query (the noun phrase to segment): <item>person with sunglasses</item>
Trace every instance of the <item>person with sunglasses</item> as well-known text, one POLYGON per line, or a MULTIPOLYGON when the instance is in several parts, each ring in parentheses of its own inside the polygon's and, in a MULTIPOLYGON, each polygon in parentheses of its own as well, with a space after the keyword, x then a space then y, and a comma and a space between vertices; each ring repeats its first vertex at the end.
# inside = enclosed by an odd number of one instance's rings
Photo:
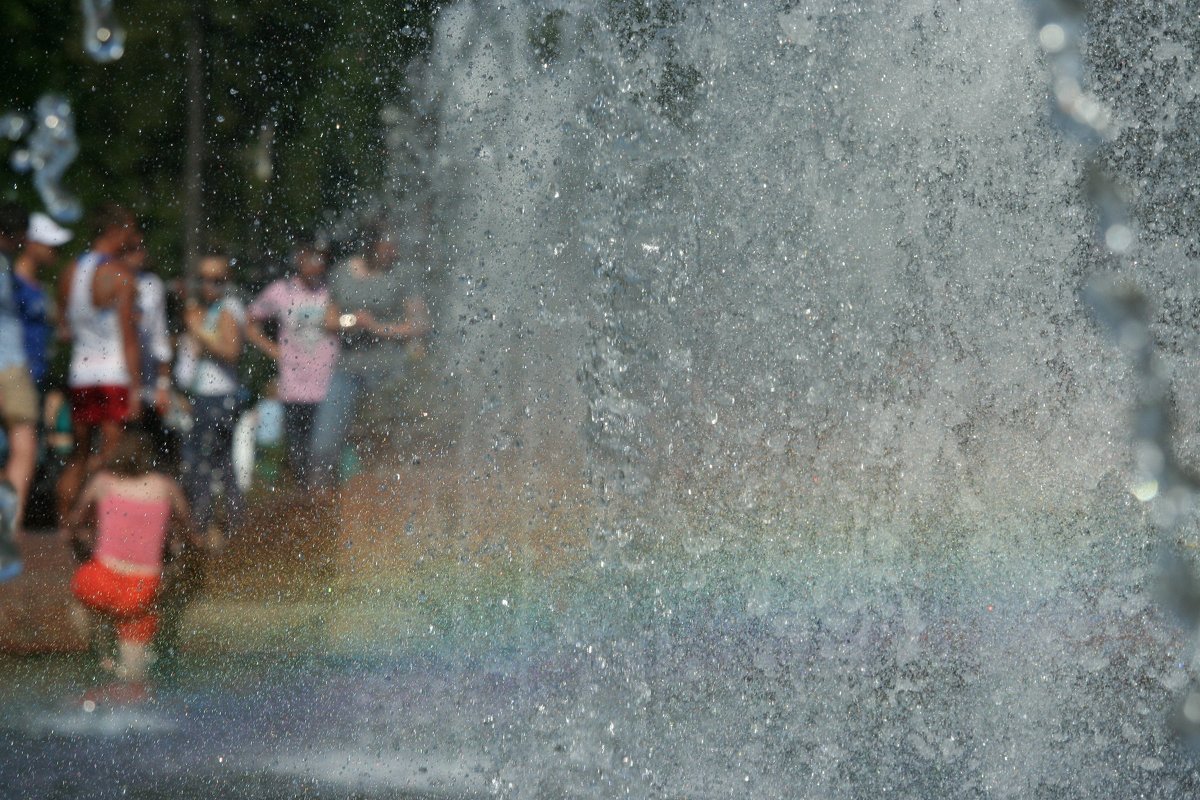
POLYGON ((198 525, 206 533, 210 547, 218 550, 225 537, 215 524, 214 489, 219 486, 226 501, 227 523, 235 526, 241 513, 242 496, 233 471, 233 435, 243 391, 238 379, 237 366, 242 353, 246 315, 241 302, 229 292, 230 262, 224 256, 212 255, 200 259, 197 270, 199 285, 197 295, 188 302, 184 315, 185 331, 180 343, 175 375, 177 384, 191 399, 193 421, 181 444, 181 469, 184 488, 198 525))

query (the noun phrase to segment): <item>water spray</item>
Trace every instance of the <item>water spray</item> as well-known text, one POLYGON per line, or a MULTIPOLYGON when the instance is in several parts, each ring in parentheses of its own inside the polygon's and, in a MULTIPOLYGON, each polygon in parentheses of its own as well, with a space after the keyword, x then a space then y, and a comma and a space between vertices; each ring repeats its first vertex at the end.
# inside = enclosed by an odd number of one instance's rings
MULTIPOLYGON (((1152 518, 1161 533, 1164 565, 1160 589, 1163 601, 1194 631, 1200 624, 1200 586, 1188 561, 1175 550, 1172 538, 1179 525, 1192 512, 1200 486, 1200 479, 1178 459, 1174 449, 1170 409, 1170 379, 1157 356, 1151 327, 1150 304, 1142 292, 1129 283, 1105 275, 1093 277, 1085 289, 1083 297, 1133 367, 1139 385, 1132 428, 1135 477, 1131 491, 1140 502, 1149 504, 1152 518)), ((1096 216, 1095 245, 1112 262, 1126 255, 1136 245, 1136 233, 1118 182, 1098 163, 1099 146, 1115 137, 1116 129, 1111 112, 1102 101, 1084 88, 1082 42, 1086 10, 1077 0, 1044 0, 1035 4, 1037 39, 1048 60, 1051 74, 1051 114, 1058 127, 1079 147, 1086 162, 1084 193, 1096 216)), ((1180 735, 1193 743, 1200 741, 1200 690, 1193 686, 1176 716, 1175 725, 1180 735)))
POLYGON ((84 22, 83 46, 88 56, 98 63, 110 63, 120 59, 124 55, 126 34, 124 29, 116 19, 112 0, 81 0, 84 22))
MULTIPOLYGON (((25 145, 15 150, 10 157, 10 166, 20 174, 33 173, 33 182, 48 213, 61 223, 75 223, 82 217, 82 209, 78 200, 62 186, 62 176, 78 155, 79 149, 71 106, 67 98, 53 94, 45 94, 37 101, 31 120, 13 111, 0 115, 0 135, 16 143, 28 135, 25 145)), ((116 19, 112 0, 81 0, 84 23, 83 45, 86 53, 97 63, 111 63, 121 58, 125 50, 126 31, 116 19)))
POLYGON ((23 174, 32 173, 34 184, 49 214, 61 223, 75 223, 81 218, 82 210, 78 199, 61 185, 63 175, 78 154, 79 148, 75 132, 74 115, 69 103, 64 97, 48 94, 40 98, 35 107, 31 123, 19 115, 7 114, 0 120, 0 130, 12 140, 19 140, 28 133, 24 145, 13 152, 10 158, 10 166, 17 172, 23 174))

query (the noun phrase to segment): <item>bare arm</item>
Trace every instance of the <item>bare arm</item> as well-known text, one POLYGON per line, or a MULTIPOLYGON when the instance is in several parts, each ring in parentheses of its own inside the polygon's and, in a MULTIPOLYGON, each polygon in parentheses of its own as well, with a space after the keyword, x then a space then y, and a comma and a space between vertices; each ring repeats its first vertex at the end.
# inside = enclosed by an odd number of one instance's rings
POLYGON ((331 300, 327 305, 325 310, 324 325, 326 331, 332 333, 337 333, 341 331, 342 327, 340 323, 341 311, 338 305, 331 300))
POLYGON ((400 323, 379 322, 370 311, 361 310, 352 314, 343 315, 337 304, 331 301, 326 307, 324 326, 327 331, 334 333, 347 333, 357 330, 364 331, 381 339, 408 340, 425 336, 432 331, 428 309, 422 297, 414 296, 405 301, 405 317, 400 323), (353 320, 343 320, 343 316, 350 317, 353 320))
POLYGON ((58 318, 58 336, 60 340, 66 341, 71 338, 71 332, 67 320, 67 315, 70 292, 75 270, 75 265, 73 261, 60 275, 57 286, 58 307, 60 311, 58 318))
POLYGON ((172 363, 168 360, 160 363, 157 370, 155 391, 153 396, 155 408, 160 415, 165 415, 169 407, 170 397, 171 379, 170 368, 172 363))
POLYGON ((201 327, 191 330, 192 334, 203 349, 215 357, 230 364, 235 364, 241 354, 242 348, 242 334, 234 317, 228 310, 223 309, 218 317, 216 330, 212 332, 206 331, 201 327))
POLYGON ((119 270, 112 274, 115 304, 121 332, 125 361, 130 380, 129 391, 130 413, 132 418, 138 418, 140 411, 141 383, 141 359, 140 346, 137 328, 137 312, 136 308, 137 292, 136 279, 132 273, 126 270, 119 270))
POLYGON ((326 308, 324 326, 326 331, 351 340, 365 332, 383 338, 381 332, 384 326, 377 322, 371 312, 366 309, 355 312, 342 314, 340 308, 331 302, 326 308))
POLYGON ((280 356, 280 352, 279 345, 265 334, 260 324, 257 321, 251 320, 247 322, 246 331, 246 340, 251 344, 271 358, 277 361, 280 356))
POLYGON ((281 317, 282 306, 277 300, 281 283, 275 282, 262 291, 248 308, 245 335, 247 342, 258 349, 272 359, 278 361, 280 357, 280 348, 278 343, 267 336, 263 330, 262 325, 266 320, 281 317))
POLYGON ((405 303, 405 316, 403 322, 378 325, 377 335, 383 338, 403 340, 409 340, 424 337, 432 331, 429 312, 423 297, 417 295, 407 299, 405 303))
POLYGON ((89 480, 74 506, 69 512, 64 522, 64 526, 70 538, 80 541, 90 542, 93 532, 89 530, 90 524, 94 518, 94 510, 100 494, 99 485, 103 479, 99 477, 89 480))

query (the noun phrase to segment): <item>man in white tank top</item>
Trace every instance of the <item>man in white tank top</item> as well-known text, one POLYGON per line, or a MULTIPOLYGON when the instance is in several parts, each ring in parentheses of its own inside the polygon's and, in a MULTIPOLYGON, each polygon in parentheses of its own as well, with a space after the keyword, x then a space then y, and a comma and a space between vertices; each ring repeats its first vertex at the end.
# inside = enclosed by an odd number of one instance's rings
POLYGON ((118 205, 106 204, 96 212, 93 246, 61 275, 58 295, 73 349, 67 385, 70 391, 74 447, 58 483, 59 517, 70 513, 82 485, 95 465, 106 461, 123 432, 124 422, 140 415, 139 345, 136 324, 136 275, 125 267, 122 258, 141 238, 134 215, 118 205))

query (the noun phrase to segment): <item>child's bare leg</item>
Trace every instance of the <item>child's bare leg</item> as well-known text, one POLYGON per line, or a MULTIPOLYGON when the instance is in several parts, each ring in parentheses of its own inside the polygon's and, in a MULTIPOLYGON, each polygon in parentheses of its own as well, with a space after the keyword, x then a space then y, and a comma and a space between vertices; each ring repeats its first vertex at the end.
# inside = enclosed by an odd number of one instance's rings
POLYGON ((140 682, 145 680, 149 661, 149 649, 148 644, 122 639, 118 641, 118 675, 127 681, 140 682))
POLYGON ((117 675, 123 680, 139 683, 146 679, 150 658, 150 646, 157 628, 157 614, 147 613, 143 615, 126 619, 118 624, 118 656, 117 675))
POLYGON ((69 611, 69 618, 73 629, 90 644, 93 638, 95 625, 92 612, 79 601, 70 602, 69 611))
POLYGON ((90 609, 82 603, 75 601, 70 604, 68 613, 71 625, 75 630, 88 644, 89 649, 97 660, 99 667, 104 671, 110 673, 117 672, 118 664, 106 650, 105 633, 105 622, 103 615, 90 609))

